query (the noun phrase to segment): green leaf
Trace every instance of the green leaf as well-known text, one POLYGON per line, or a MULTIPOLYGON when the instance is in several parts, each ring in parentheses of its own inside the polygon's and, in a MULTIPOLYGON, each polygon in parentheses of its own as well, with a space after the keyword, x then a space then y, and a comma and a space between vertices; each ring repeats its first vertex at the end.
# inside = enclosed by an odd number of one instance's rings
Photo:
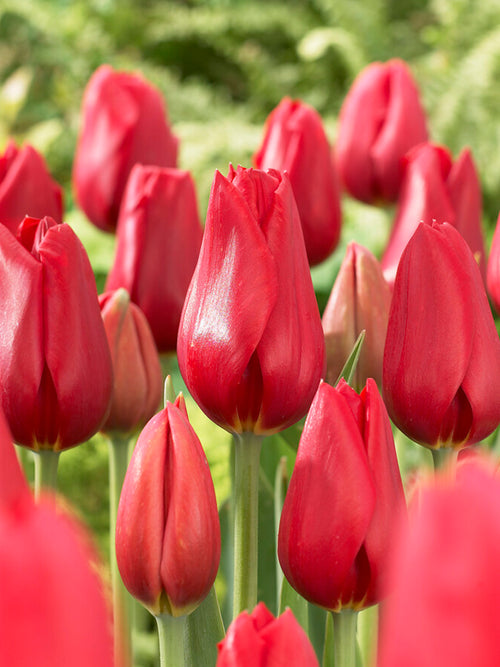
POLYGON ((198 608, 187 617, 184 635, 185 667, 199 667, 203 665, 215 665, 217 660, 217 643, 223 639, 225 632, 217 596, 213 586, 208 595, 198 608))
POLYGON ((343 377, 347 383, 351 384, 356 368, 364 339, 366 334, 366 330, 362 330, 357 339, 348 358, 335 383, 336 386, 343 377))

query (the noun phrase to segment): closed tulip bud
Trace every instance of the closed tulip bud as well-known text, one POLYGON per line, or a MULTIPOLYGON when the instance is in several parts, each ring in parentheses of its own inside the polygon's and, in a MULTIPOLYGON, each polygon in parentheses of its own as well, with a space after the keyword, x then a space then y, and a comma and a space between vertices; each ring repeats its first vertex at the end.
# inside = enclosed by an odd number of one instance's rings
POLYGON ((244 611, 238 615, 229 627, 225 639, 218 644, 218 659, 215 667, 273 667, 277 665, 291 664, 295 667, 319 667, 314 650, 306 634, 295 618, 291 610, 288 609, 276 619, 261 601, 251 613, 244 611))
POLYGON ((157 346, 160 352, 174 351, 176 347, 178 327, 183 305, 198 256, 203 232, 199 216, 194 182, 189 172, 175 169, 136 165, 132 171, 125 191, 119 218, 115 258, 106 283, 106 290, 114 290, 122 286, 128 291, 133 302, 139 306, 147 318, 157 346))
POLYGON ((500 342, 495 326, 478 266, 466 243, 458 231, 447 223, 430 225, 421 223, 402 254, 395 282, 384 355, 383 390, 388 412, 396 425, 410 438, 431 448, 450 447, 459 448, 483 439, 496 428, 500 421, 500 342))
POLYGON ((130 593, 144 604, 154 614, 167 613, 175 617, 190 613, 207 595, 215 580, 220 558, 220 529, 214 488, 207 461, 200 442, 188 420, 184 400, 180 395, 174 403, 167 402, 165 409, 150 420, 139 437, 123 485, 117 514, 116 553, 118 566, 124 583, 130 593))
POLYGON ((500 595, 500 571, 498 565, 500 557, 500 481, 497 473, 484 461, 471 459, 459 464, 456 474, 438 478, 421 489, 418 501, 411 509, 409 526, 396 538, 390 579, 392 592, 382 609, 378 667, 434 667, 438 665, 496 667, 500 662, 498 599, 500 595))
POLYGON ((500 215, 499 215, 493 237, 487 267, 487 287, 490 298, 497 313, 500 313, 500 215))
POLYGON ((217 171, 213 183, 200 257, 187 295, 180 326, 177 351, 180 369, 191 395, 214 422, 233 432, 251 431, 260 434, 276 432, 296 422, 306 413, 325 369, 324 339, 319 312, 313 288, 296 205, 287 175, 274 170, 265 171, 240 168, 231 169, 227 180, 217 171))
POLYGON ((360 396, 342 380, 336 389, 325 383, 321 383, 310 409, 300 441, 296 461, 283 507, 278 536, 278 553, 280 564, 287 579, 297 592, 311 602, 335 612, 343 608, 362 609, 381 600, 385 586, 393 529, 405 516, 405 499, 389 419, 375 382, 370 378, 360 396))
POLYGON ((63 209, 63 201, 62 188, 53 180, 41 155, 30 144, 18 149, 13 141, 9 141, 4 153, 0 157, 0 222, 4 225, 14 234, 26 215, 37 217, 49 216, 62 223, 63 209))
POLYGON ((401 159, 412 146, 427 140, 428 136, 426 118, 420 99, 418 89, 406 64, 402 60, 394 59, 384 63, 376 62, 369 65, 358 75, 346 97, 340 112, 336 146, 336 158, 340 177, 346 189, 354 197, 369 204, 379 201, 393 202, 397 199, 402 177, 401 159))
POLYGON ((447 222, 455 227, 466 240, 480 267, 483 278, 486 279, 486 253, 481 223, 482 209, 480 184, 470 151, 465 148, 454 164, 451 155, 446 148, 429 143, 424 143, 411 150, 405 158, 404 178, 392 232, 381 262, 386 279, 392 286, 401 255, 407 243, 420 223, 447 222))
POLYGON ((255 166, 263 170, 272 168, 282 171, 287 171, 299 212, 309 264, 314 265, 320 263, 332 253, 339 241, 341 222, 340 196, 337 176, 329 145, 320 116, 313 108, 300 101, 284 98, 267 119, 265 134, 262 145, 254 157, 255 166))
POLYGON ((0 371, 1 403, 16 442, 31 448, 60 450, 84 442, 100 428, 108 412, 113 382, 109 348, 100 313, 94 276, 86 252, 70 225, 57 223, 50 218, 37 219, 26 218, 20 226, 17 240, 5 227, 0 225, 0 301, 2 313, 0 320, 0 371))
POLYGON ((348 247, 323 315, 322 321, 326 344, 327 364, 326 380, 331 384, 335 384, 344 365, 360 333, 365 330, 365 337, 353 380, 353 386, 360 389, 364 386, 368 377, 372 377, 377 383, 381 385, 384 346, 391 298, 391 291, 383 276, 380 264, 371 252, 353 241, 348 247))
POLYGON ((167 112, 159 91, 138 74, 115 71, 108 65, 102 65, 95 72, 88 83, 84 95, 82 109, 82 124, 73 167, 73 183, 77 201, 91 222, 105 231, 115 231, 120 204, 129 174, 134 164, 139 163, 175 168, 177 159, 178 139, 173 135, 168 122, 167 112))
POLYGON ((110 412, 101 430, 107 432, 117 430, 126 433, 143 425, 157 412, 162 396, 162 372, 157 349, 150 329, 146 319, 139 307, 130 302, 129 293, 120 287, 117 291, 103 293, 99 298, 103 321, 110 348, 113 367, 114 384, 110 412))

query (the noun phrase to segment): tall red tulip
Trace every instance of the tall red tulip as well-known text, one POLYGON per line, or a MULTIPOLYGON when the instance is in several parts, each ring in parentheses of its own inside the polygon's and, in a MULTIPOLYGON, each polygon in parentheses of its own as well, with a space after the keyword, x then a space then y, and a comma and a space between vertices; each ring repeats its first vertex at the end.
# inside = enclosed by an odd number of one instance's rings
POLYGON ((388 411, 395 424, 412 439, 431 448, 450 447, 458 448, 482 440, 496 428, 500 421, 500 344, 477 263, 460 233, 452 225, 435 223, 431 225, 421 223, 402 254, 395 282, 384 355, 383 390, 388 411))
POLYGON ((16 442, 31 448, 60 450, 85 441, 97 431, 107 415, 112 389, 112 370, 109 348, 100 313, 94 276, 86 252, 70 225, 56 223, 52 218, 37 219, 26 218, 20 226, 17 240, 5 227, 0 225, 0 301, 2 312, 0 320, 0 369, 1 403, 16 442))
POLYGON ((490 298, 497 313, 500 313, 500 215, 499 215, 493 237, 487 267, 487 287, 490 298))
POLYGON ((220 529, 214 488, 207 461, 200 442, 188 420, 184 399, 180 395, 174 403, 167 402, 165 409, 150 420, 139 437, 123 485, 117 516, 116 551, 118 566, 125 585, 130 593, 156 614, 167 613, 173 616, 180 616, 191 612, 205 598, 213 584, 217 573, 220 555, 220 529))
POLYGON ((189 172, 175 169, 136 165, 132 170, 124 195, 119 217, 115 258, 106 283, 106 290, 114 290, 122 286, 128 291, 133 302, 141 308, 147 319, 160 352, 175 351, 179 322, 185 298, 197 261, 203 232, 198 212, 195 185, 189 172))
POLYGON ((113 231, 116 227, 121 200, 129 174, 134 164, 138 163, 170 167, 176 167, 178 143, 169 126, 166 108, 158 90, 138 74, 115 71, 108 65, 102 65, 94 73, 87 85, 84 95, 82 109, 82 124, 73 167, 73 183, 77 201, 92 223, 106 231, 113 231))
POLYGON ((25 145, 19 149, 11 139, 0 159, 0 222, 15 234, 18 226, 26 215, 37 217, 49 216, 62 223, 63 211, 63 199, 62 188, 53 180, 41 155, 31 145, 25 145))
POLYGON ((391 575, 391 593, 382 610, 378 667, 434 667, 438 665, 496 667, 500 662, 500 617, 498 613, 498 601, 500 594, 500 571, 498 565, 500 558, 500 482, 498 474, 482 461, 470 459, 459 464, 456 481, 451 475, 440 478, 421 489, 408 529, 395 540, 395 552, 391 575))
POLYGON ((465 148, 454 163, 450 152, 444 147, 429 143, 424 143, 411 150, 405 157, 404 177, 393 228, 381 262, 386 279, 393 284, 401 254, 419 223, 447 222, 457 228, 469 245, 480 267, 483 278, 486 279, 486 254, 481 222, 482 210, 481 189, 476 169, 469 150, 465 148))
POLYGON ((375 382, 370 378, 360 396, 342 380, 336 389, 325 383, 321 383, 310 409, 300 441, 296 461, 283 507, 278 536, 278 556, 285 576, 298 593, 311 602, 330 610, 339 611, 343 608, 361 609, 379 602, 384 591, 393 530, 405 514, 405 499, 389 419, 375 382))
POLYGON ((271 667, 288 664, 298 667, 318 667, 318 662, 313 648, 306 634, 295 618, 291 610, 288 609, 276 619, 261 601, 251 613, 244 611, 239 614, 229 627, 225 638, 218 646, 218 659, 215 667, 271 667))
POLYGON ((294 423, 306 413, 325 368, 324 339, 301 231, 299 216, 288 177, 274 170, 266 172, 239 167, 231 170, 227 179, 217 172, 213 183, 200 257, 187 296, 180 325, 177 351, 181 372, 191 394, 209 417, 224 428, 235 432, 252 431, 258 434, 275 432, 294 423))
POLYGON ((85 531, 69 514, 59 511, 52 500, 43 500, 35 504, 19 466, 6 422, 0 411, 0 664, 21 667, 52 667, 59 665, 110 667, 114 666, 110 616, 105 600, 103 586, 96 573, 96 556, 85 531))
POLYGON ((260 148, 254 157, 254 164, 260 169, 274 168, 280 171, 287 171, 299 211, 309 263, 313 265, 320 263, 332 253, 339 241, 341 222, 341 213, 338 180, 328 141, 319 114, 310 106, 298 100, 284 98, 267 119, 264 138, 260 148))
POLYGON ((358 75, 345 99, 340 112, 335 152, 339 174, 346 190, 355 198, 368 203, 380 201, 392 202, 397 200, 402 177, 401 159, 410 148, 428 138, 426 117, 415 82, 407 65, 398 58, 384 63, 376 62, 369 65, 358 75))

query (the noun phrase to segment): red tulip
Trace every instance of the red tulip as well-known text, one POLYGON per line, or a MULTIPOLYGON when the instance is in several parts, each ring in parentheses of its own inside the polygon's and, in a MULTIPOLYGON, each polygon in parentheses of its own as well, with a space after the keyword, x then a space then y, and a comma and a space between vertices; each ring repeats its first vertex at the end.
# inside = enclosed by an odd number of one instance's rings
POLYGON ((108 65, 103 65, 96 70, 87 85, 84 96, 82 111, 82 126, 76 152, 73 173, 73 181, 77 201, 88 217, 95 225, 106 231, 113 231, 116 226, 120 204, 129 174, 134 164, 138 163, 168 167, 176 167, 178 143, 169 126, 166 109, 160 94, 154 87, 139 75, 115 71, 108 65))
POLYGON ((42 156, 30 145, 26 145, 19 149, 13 141, 9 141, 4 153, 0 158, 0 222, 15 234, 18 226, 26 215, 37 217, 49 216, 62 223, 63 211, 63 197, 61 187, 52 179, 42 156))
POLYGON ((325 383, 321 383, 310 409, 300 441, 296 461, 283 507, 278 536, 278 557, 286 578, 299 594, 315 604, 334 611, 344 608, 361 609, 380 601, 384 589, 393 529, 405 514, 405 501, 389 419, 375 382, 370 378, 360 396, 342 380, 336 389, 325 383))
POLYGON ((246 610, 239 614, 229 627, 225 639, 218 644, 218 659, 215 667, 272 667, 289 664, 295 667, 315 667, 319 666, 314 650, 306 634, 295 618, 291 610, 288 609, 276 619, 261 601, 254 609, 250 615, 246 610))
POLYGON ((1 402, 14 437, 18 443, 32 448, 61 450, 85 441, 99 429, 107 415, 112 389, 112 369, 109 349, 100 313, 94 276, 85 249, 69 225, 56 223, 50 218, 37 219, 26 218, 20 226, 17 240, 5 227, 0 225, 0 303, 3 311, 0 320, 0 370, 1 402))
POLYGON ((419 223, 447 222, 453 225, 464 237, 476 258, 484 278, 486 274, 486 253, 481 224, 481 191, 478 177, 469 149, 462 152, 454 164, 451 155, 446 148, 425 142, 411 150, 405 158, 405 172, 396 217, 389 241, 381 262, 386 280, 393 284, 401 254, 419 223))
POLYGON ((395 282, 384 355, 383 384, 384 396, 389 414, 397 426, 412 439, 431 448, 447 446, 458 448, 483 439, 496 428, 500 421, 500 343, 477 264, 462 236, 450 224, 420 224, 402 255, 395 282))
POLYGON ((162 395, 162 372, 157 349, 150 329, 146 319, 140 308, 131 302, 126 289, 120 288, 113 292, 106 292, 99 297, 99 303, 111 353, 113 367, 114 383, 110 412, 101 430, 108 432, 116 430, 127 432, 145 424, 157 411, 162 395))
POLYGON ((62 514, 51 500, 42 499, 36 506, 20 469, 4 416, 0 414, 0 664, 21 667, 51 667, 66 665, 74 667, 113 667, 113 642, 111 634, 111 620, 104 597, 102 585, 96 574, 96 557, 84 529, 67 513, 62 514))
POLYGON ((374 378, 381 385, 383 355, 391 297, 391 291, 383 276, 380 265, 372 253, 360 245, 353 242, 348 245, 347 250, 322 317, 323 328, 325 336, 327 359, 327 381, 331 384, 335 383, 361 331, 365 329, 365 337, 356 369, 353 384, 357 388, 364 386, 368 377, 374 378))
POLYGON ((125 192, 119 218, 115 259, 106 283, 106 290, 114 290, 122 286, 128 291, 133 302, 141 308, 147 319, 160 352, 174 351, 176 347, 178 326, 185 298, 198 256, 203 232, 198 213, 195 186, 189 171, 137 165, 132 170, 125 192))
POLYGON ((408 530, 403 532, 396 541, 391 580, 393 591, 382 610, 378 667, 433 667, 439 665, 495 667, 500 664, 500 617, 498 613, 498 600, 500 596, 500 513, 500 479, 484 463, 477 460, 468 460, 458 466, 456 481, 449 475, 438 479, 421 490, 408 530))
POLYGON ((499 215, 492 241, 489 258, 487 266, 487 287, 490 298, 497 313, 500 313, 500 215, 499 215))
POLYGON ((332 253, 338 242, 340 234, 341 219, 340 198, 337 177, 328 142, 320 116, 313 108, 299 101, 284 98, 267 119, 265 134, 261 147, 254 157, 255 165, 260 169, 273 168, 282 171, 287 171, 299 211, 309 263, 313 265, 320 263, 332 253))
POLYGON ((213 421, 231 431, 265 433, 275 432, 298 421, 307 411, 325 367, 324 339, 301 231, 298 213, 287 176, 273 170, 266 172, 240 168, 231 169, 227 180, 217 171, 213 183, 200 257, 187 296, 179 329, 178 352, 179 366, 190 393, 213 421))
POLYGON ((394 59, 384 63, 376 62, 369 65, 358 75, 346 97, 340 112, 336 146, 337 167, 346 190, 354 197, 369 204, 380 200, 391 202, 397 199, 402 177, 401 159, 412 146, 427 140, 428 134, 425 114, 420 101, 418 89, 406 64, 402 60, 394 59))
POLYGON ((180 395, 173 404, 168 402, 165 409, 150 420, 139 437, 124 481, 118 509, 116 540, 117 563, 124 583, 130 593, 156 614, 165 613, 178 616, 190 613, 207 595, 215 580, 220 558, 220 530, 214 489, 207 461, 200 442, 188 420, 184 400, 180 395))

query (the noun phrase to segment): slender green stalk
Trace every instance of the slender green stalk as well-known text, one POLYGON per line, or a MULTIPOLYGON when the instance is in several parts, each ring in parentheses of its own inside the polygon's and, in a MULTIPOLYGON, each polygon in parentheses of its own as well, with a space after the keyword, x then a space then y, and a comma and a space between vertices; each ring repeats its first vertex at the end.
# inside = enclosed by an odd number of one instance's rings
POLYGON ((161 667, 184 667, 185 663, 184 654, 184 630, 187 616, 174 617, 167 614, 154 615, 157 623, 160 655, 160 663, 161 667))
POLYGON ((262 441, 262 436, 258 436, 252 433, 244 433, 240 436, 235 436, 235 470, 233 496, 234 518, 234 580, 233 603, 233 618, 245 609, 252 610, 257 602, 258 537, 258 501, 260 453, 262 441))
POLYGON ((437 449, 431 449, 432 458, 435 471, 443 470, 450 466, 455 462, 458 455, 458 451, 450 447, 444 447, 437 449))
POLYGON ((358 612, 348 609, 344 609, 338 613, 332 612, 333 621, 334 643, 334 663, 335 667, 356 667, 356 658, 357 644, 356 640, 358 612))
POLYGON ((49 489, 53 491, 57 490, 57 473, 60 451, 56 451, 47 449, 44 449, 34 452, 34 491, 35 499, 38 500, 43 489, 49 489))

